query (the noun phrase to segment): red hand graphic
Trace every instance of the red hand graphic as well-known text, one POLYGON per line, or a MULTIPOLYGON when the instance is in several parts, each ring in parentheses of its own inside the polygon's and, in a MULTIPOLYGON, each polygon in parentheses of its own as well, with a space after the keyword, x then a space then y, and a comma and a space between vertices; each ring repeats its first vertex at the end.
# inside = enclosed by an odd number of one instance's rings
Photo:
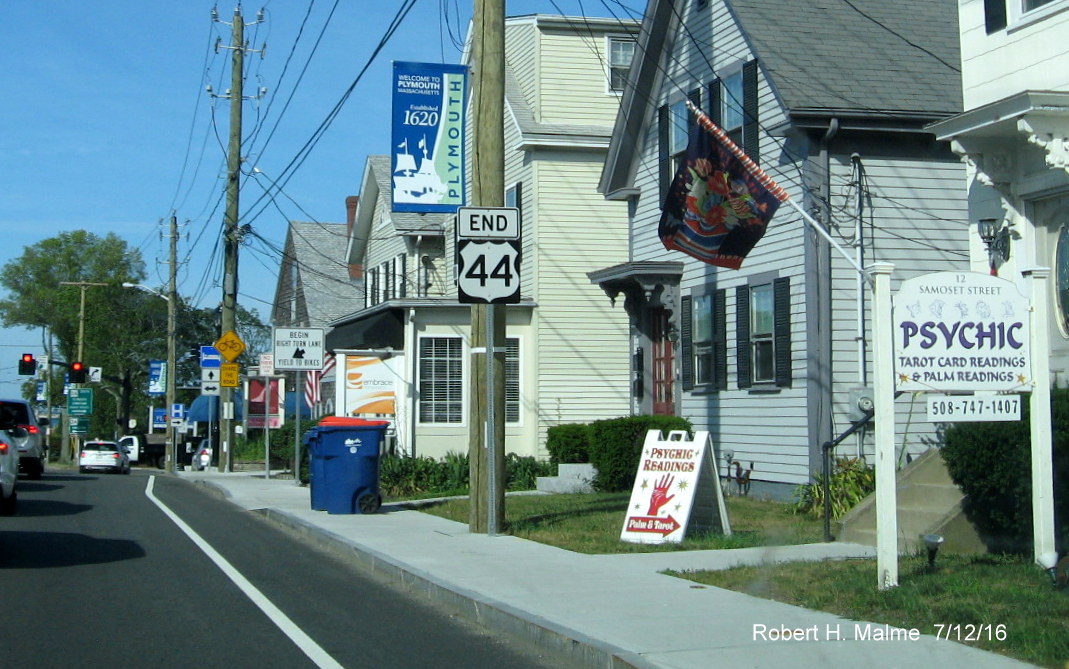
POLYGON ((660 508, 674 498, 674 494, 669 496, 667 493, 674 480, 672 476, 665 474, 656 484, 652 494, 648 511, 648 515, 652 516, 657 514, 660 508))

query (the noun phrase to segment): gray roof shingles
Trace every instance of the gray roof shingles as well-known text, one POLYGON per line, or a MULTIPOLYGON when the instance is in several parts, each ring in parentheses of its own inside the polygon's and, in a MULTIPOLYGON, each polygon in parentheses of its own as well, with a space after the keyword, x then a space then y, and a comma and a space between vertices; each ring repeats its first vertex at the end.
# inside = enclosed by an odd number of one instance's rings
POLYGON ((770 76, 788 110, 839 110, 861 112, 901 112, 941 117, 961 110, 960 58, 956 0, 727 0, 746 32, 757 57, 770 76))

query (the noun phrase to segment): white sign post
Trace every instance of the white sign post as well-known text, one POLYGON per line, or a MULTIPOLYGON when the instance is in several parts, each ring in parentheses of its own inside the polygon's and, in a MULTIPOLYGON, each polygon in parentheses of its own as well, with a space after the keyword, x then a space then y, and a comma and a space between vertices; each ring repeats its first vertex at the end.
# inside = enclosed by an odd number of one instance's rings
POLYGON ((665 439, 660 430, 650 430, 646 436, 620 539, 635 543, 682 542, 690 525, 700 529, 714 529, 728 536, 731 532, 726 507, 712 456, 711 439, 707 431, 698 431, 691 440, 685 431, 671 431, 665 439))

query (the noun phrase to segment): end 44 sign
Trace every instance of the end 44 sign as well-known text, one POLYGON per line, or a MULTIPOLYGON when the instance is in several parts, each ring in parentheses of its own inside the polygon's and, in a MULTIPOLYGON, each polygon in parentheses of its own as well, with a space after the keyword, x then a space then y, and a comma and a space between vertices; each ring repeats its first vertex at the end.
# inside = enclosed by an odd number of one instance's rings
POLYGON ((520 299, 520 273, 521 251, 519 213, 517 208, 477 208, 466 207, 458 209, 457 222, 457 266, 458 300, 463 303, 518 303, 520 299))

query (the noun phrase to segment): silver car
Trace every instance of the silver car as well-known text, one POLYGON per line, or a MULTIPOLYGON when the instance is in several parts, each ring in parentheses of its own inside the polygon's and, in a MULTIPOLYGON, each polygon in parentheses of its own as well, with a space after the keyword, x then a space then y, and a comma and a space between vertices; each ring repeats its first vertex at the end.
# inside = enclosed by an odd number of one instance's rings
POLYGON ((0 422, 0 516, 9 516, 15 513, 17 506, 17 497, 16 486, 18 471, 18 453, 15 444, 18 433, 23 430, 16 425, 9 423, 0 422))
POLYGON ((92 470, 102 470, 125 474, 130 474, 130 460, 125 448, 113 441, 98 440, 90 440, 83 444, 79 456, 79 471, 83 473, 92 470))
POLYGON ((14 445, 17 449, 19 469, 31 479, 40 479, 44 471, 47 454, 42 428, 50 425, 47 418, 38 419, 31 404, 25 400, 1 399, 0 404, 0 424, 9 424, 23 428, 13 433, 14 445))

